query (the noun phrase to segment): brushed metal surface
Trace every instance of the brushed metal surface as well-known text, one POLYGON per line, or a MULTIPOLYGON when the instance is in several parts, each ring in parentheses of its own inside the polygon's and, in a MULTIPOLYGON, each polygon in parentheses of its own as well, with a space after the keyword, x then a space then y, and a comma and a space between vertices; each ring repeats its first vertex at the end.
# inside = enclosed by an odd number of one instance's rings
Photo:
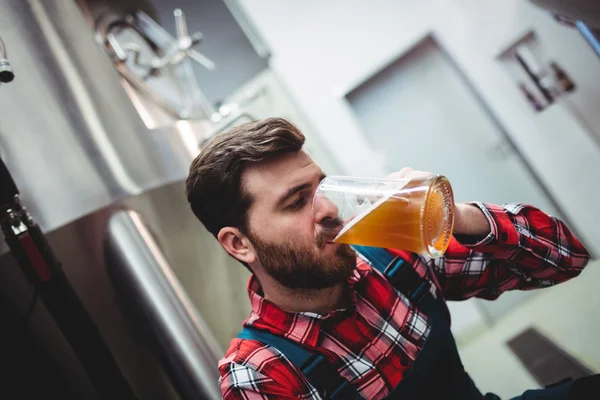
POLYGON ((105 247, 107 262, 118 287, 123 295, 128 296, 132 311, 142 318, 147 325, 147 332, 154 342, 159 356, 168 366, 167 370, 175 386, 184 398, 217 399, 221 397, 218 385, 219 374, 216 365, 223 352, 219 347, 206 324, 197 312, 142 217, 139 213, 129 210, 118 210, 109 218, 105 247))
MULTIPOLYGON (((176 182, 123 200, 78 219, 49 233, 48 239, 68 278, 85 307, 92 317, 123 373, 140 399, 171 399, 186 398, 174 389, 181 383, 174 379, 177 369, 173 369, 175 358, 167 362, 162 353, 171 351, 183 360, 178 366, 187 368, 187 357, 197 358, 188 362, 203 363, 195 371, 207 371, 204 383, 209 388, 219 389, 215 375, 218 371, 215 359, 223 356, 231 338, 239 332, 243 320, 249 315, 250 309, 246 288, 249 273, 225 252, 195 218, 188 206, 183 182, 176 182), (122 263, 106 256, 105 245, 111 218, 123 210, 133 210, 143 218, 146 231, 151 233, 154 250, 162 254, 161 270, 154 269, 156 262, 135 266, 142 269, 138 273, 149 278, 142 287, 127 285, 133 276, 115 273, 115 271, 127 272, 122 263), (161 348, 150 340, 149 332, 180 332, 178 327, 183 327, 185 336, 170 335, 161 348), (153 320, 135 318, 130 306, 137 301, 153 320), (180 339, 206 350, 192 349, 190 353, 182 354, 180 349, 187 349, 180 339), (180 314, 168 316, 161 307, 165 305, 180 314), (199 323, 188 318, 198 313, 207 324, 199 323), (169 294, 175 292, 178 296, 183 293, 182 302, 169 294), (165 260, 171 270, 164 273, 165 260), (199 351, 207 356, 197 357, 199 351)), ((75 357, 41 302, 38 302, 27 325, 40 344, 61 367, 61 372, 75 389, 87 400, 93 390, 75 357)), ((16 314, 23 315, 31 303, 32 291, 11 254, 0 255, 0 298, 7 301, 16 314)), ((124 236, 119 239, 118 247, 125 246, 137 237, 124 236)), ((190 382, 201 374, 188 374, 190 382)))
POLYGON ((0 28, 17 79, 2 87, 0 93, 0 152, 22 193, 23 200, 44 231, 50 231, 123 198, 185 178, 191 157, 186 143, 174 128, 148 129, 121 85, 119 76, 108 57, 95 41, 91 28, 74 1, 50 0, 5 0, 0 5, 0 28))

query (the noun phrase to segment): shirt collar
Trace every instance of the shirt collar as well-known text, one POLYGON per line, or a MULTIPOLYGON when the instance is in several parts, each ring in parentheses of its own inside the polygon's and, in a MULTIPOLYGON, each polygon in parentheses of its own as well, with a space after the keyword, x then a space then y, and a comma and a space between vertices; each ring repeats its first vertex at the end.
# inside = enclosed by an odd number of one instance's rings
MULTIPOLYGON (((309 312, 298 312, 294 313, 285 311, 273 303, 265 299, 261 294, 262 290, 258 280, 253 274, 248 281, 248 292, 251 304, 252 310, 250 317, 246 323, 253 325, 260 328, 264 328, 279 336, 283 336, 294 341, 306 344, 313 347, 317 344, 321 325, 324 320, 344 310, 337 310, 325 315, 309 312)), ((371 273, 372 269, 363 262, 359 261, 355 270, 348 280, 348 285, 351 298, 351 307, 355 308, 356 302, 356 285, 371 273)))

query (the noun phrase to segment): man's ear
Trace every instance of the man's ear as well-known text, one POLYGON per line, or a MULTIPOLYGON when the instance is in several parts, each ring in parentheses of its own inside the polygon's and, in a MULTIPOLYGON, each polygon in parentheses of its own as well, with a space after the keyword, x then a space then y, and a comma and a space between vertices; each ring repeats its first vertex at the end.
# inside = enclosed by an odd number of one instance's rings
POLYGON ((253 248, 248 239, 238 228, 232 227, 224 227, 219 232, 217 236, 218 241, 227 252, 238 260, 247 264, 250 264, 255 262, 257 258, 253 248))

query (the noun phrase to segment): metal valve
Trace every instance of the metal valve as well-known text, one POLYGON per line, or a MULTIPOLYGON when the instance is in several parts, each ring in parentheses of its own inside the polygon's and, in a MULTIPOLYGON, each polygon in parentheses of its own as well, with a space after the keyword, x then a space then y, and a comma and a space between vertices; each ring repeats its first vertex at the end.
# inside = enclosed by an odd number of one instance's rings
POLYGON ((11 82, 14 78, 14 74, 10 65, 7 59, 7 54, 5 46, 1 37, 0 40, 0 83, 6 83, 11 82))
POLYGON ((175 9, 174 12, 177 34, 177 38, 174 38, 161 27, 142 13, 138 13, 137 18, 142 25, 137 27, 135 23, 136 18, 131 17, 125 20, 129 25, 133 27, 144 36, 151 41, 156 37, 160 38, 159 45, 165 49, 165 54, 161 57, 153 57, 149 64, 140 62, 140 55, 141 49, 139 45, 134 43, 119 44, 114 33, 110 32, 106 36, 107 43, 112 51, 114 57, 120 62, 124 62, 130 58, 129 55, 133 54, 133 63, 138 66, 147 69, 146 77, 158 75, 163 69, 169 65, 178 65, 187 57, 209 70, 214 70, 216 66, 214 62, 193 48, 203 41, 203 36, 201 32, 196 32, 190 35, 188 32, 184 12, 180 9, 175 9))
POLYGON ((177 40, 173 46, 169 49, 163 57, 153 59, 151 65, 150 76, 158 73, 168 65, 178 65, 187 57, 209 70, 215 70, 215 63, 192 47, 199 45, 203 39, 202 33, 198 32, 189 35, 186 22, 185 15, 181 9, 175 9, 174 12, 177 34, 177 40))
POLYGON ((163 104, 163 108, 180 119, 204 117, 210 120, 215 113, 214 107, 200 89, 194 70, 191 65, 194 62, 209 70, 216 69, 215 63, 194 48, 203 41, 203 35, 199 32, 189 34, 184 14, 181 9, 175 9, 174 14, 176 29, 176 38, 172 35, 159 24, 143 12, 139 11, 124 18, 108 22, 105 29, 101 31, 100 39, 110 52, 115 62, 126 79, 142 92, 148 93, 158 102, 163 104), (164 72, 168 66, 176 67, 171 72, 180 83, 181 103, 174 107, 170 104, 162 101, 155 91, 146 82, 164 72), (118 36, 124 27, 133 30, 141 41, 137 43, 131 40, 126 40, 120 44, 118 36), (153 49, 161 49, 160 53, 156 54, 153 49), (150 54, 150 59, 142 60, 150 54), (139 68, 131 69, 132 65, 139 68), (128 61, 130 66, 124 66, 128 61))

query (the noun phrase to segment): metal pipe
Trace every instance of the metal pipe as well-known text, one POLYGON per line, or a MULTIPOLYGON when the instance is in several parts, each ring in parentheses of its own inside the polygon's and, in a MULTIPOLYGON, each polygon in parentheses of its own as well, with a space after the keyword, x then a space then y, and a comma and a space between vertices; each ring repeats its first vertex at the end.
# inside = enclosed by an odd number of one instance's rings
POLYGON ((109 273, 118 292, 124 296, 135 318, 141 318, 156 352, 172 382, 183 398, 206 399, 220 399, 221 395, 218 386, 219 376, 217 366, 218 360, 223 354, 212 334, 195 309, 144 222, 141 215, 131 210, 120 210, 111 216, 106 234, 105 253, 109 273))
POLYGON ((7 54, 6 47, 2 38, 0 36, 0 83, 6 83, 11 82, 14 78, 14 74, 10 65, 7 58, 7 54))
POLYGON ((0 58, 5 58, 7 57, 5 45, 1 37, 0 38, 0 58))
POLYGON ((600 56, 600 30, 593 30, 582 21, 577 21, 576 26, 579 31, 598 56, 600 56))

